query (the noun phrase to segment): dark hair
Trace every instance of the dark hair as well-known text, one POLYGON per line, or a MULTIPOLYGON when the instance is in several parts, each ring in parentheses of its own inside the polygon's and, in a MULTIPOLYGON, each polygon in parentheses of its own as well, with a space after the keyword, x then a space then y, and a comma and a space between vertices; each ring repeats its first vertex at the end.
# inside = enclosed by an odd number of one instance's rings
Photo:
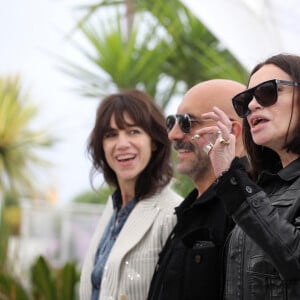
POLYGON ((139 176, 135 188, 135 199, 139 200, 144 197, 152 195, 160 190, 170 182, 173 174, 170 157, 171 153, 171 143, 168 138, 165 122, 165 118, 161 111, 155 104, 152 98, 147 94, 138 90, 133 89, 109 95, 102 100, 97 110, 95 124, 88 141, 88 152, 92 160, 93 166, 89 177, 92 183, 95 173, 102 172, 107 183, 118 188, 119 186, 115 172, 111 169, 106 160, 103 148, 103 139, 105 135, 110 129, 110 119, 114 115, 117 127, 123 129, 128 126, 124 118, 125 111, 133 121, 135 125, 140 127, 148 134, 155 145, 155 149, 148 164, 139 176))
MULTIPOLYGON (((252 174, 255 179, 261 171, 266 170, 276 174, 282 167, 281 161, 278 154, 274 151, 268 148, 255 144, 252 138, 249 124, 245 118, 243 121, 243 127, 244 131, 243 138, 246 150, 249 156, 252 168, 252 174)), ((290 76, 292 80, 299 83, 300 81, 300 56, 285 54, 278 54, 269 58, 255 66, 250 74, 249 81, 251 76, 264 66, 268 64, 274 64, 290 76)), ((300 154, 300 121, 299 119, 294 132, 287 132, 287 137, 290 133, 292 138, 285 142, 284 148, 289 152, 300 154)), ((293 93, 293 101, 296 101, 296 106, 300 112, 300 94, 299 93, 293 93)))

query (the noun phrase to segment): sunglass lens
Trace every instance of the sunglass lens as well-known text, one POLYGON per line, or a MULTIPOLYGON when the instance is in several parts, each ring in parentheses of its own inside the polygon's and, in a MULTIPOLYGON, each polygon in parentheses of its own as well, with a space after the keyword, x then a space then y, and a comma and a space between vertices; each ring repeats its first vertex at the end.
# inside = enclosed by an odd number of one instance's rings
POLYGON ((182 115, 178 115, 178 123, 181 129, 184 133, 189 133, 190 131, 191 123, 188 115, 186 114, 182 115))
POLYGON ((251 92, 250 91, 246 91, 244 92, 243 92, 234 97, 232 101, 236 112, 238 115, 239 116, 243 118, 247 116, 249 113, 249 111, 248 106, 253 97, 251 92))
POLYGON ((189 116, 186 114, 179 114, 177 115, 169 115, 166 119, 166 123, 167 131, 170 132, 174 126, 177 120, 179 126, 181 130, 185 133, 190 133, 191 123, 189 116))
POLYGON ((176 122, 176 117, 172 115, 171 115, 167 117, 166 120, 166 125, 168 133, 170 131, 171 131, 174 126, 176 122))
POLYGON ((276 102, 277 98, 277 87, 276 83, 277 82, 272 81, 264 83, 257 87, 254 93, 255 98, 256 98, 260 105, 261 105, 265 107, 272 105, 276 102))

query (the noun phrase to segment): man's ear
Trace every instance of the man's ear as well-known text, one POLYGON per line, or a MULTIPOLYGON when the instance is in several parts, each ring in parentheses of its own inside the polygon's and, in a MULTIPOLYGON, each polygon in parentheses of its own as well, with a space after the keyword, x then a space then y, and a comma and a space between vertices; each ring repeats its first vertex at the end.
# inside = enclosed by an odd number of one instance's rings
POLYGON ((232 134, 234 134, 236 138, 236 155, 239 156, 243 156, 245 155, 245 151, 242 138, 242 129, 243 131, 242 123, 241 123, 237 121, 232 121, 232 134))
POLYGON ((241 138, 242 132, 242 123, 241 123, 237 121, 232 121, 232 134, 234 134, 236 138, 236 139, 241 138))

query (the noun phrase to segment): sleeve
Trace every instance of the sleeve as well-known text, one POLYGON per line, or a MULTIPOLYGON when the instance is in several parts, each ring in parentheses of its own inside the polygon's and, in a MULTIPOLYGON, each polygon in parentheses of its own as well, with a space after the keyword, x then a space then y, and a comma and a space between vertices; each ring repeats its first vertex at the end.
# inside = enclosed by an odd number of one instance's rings
POLYGON ((216 180, 214 184, 217 195, 222 199, 224 195, 230 195, 230 197, 225 199, 225 205, 227 212, 231 215, 235 212, 240 205, 244 202, 246 198, 263 190, 250 179, 246 172, 245 167, 241 162, 239 158, 235 158, 232 163, 229 170, 225 172, 216 180))
MULTIPOLYGON (((270 199, 262 189, 248 177, 246 172, 236 158, 232 164, 229 170, 215 182, 215 189, 218 196, 222 199, 226 209, 233 219, 243 230, 272 260, 282 279, 289 280, 300 280, 300 241, 299 218, 295 217, 293 222, 289 222, 286 217, 288 207, 272 205, 270 199)), ((293 201, 285 201, 290 203, 299 204, 300 199, 299 190, 295 190, 293 194, 293 201)), ((287 195, 282 194, 283 198, 287 195)))

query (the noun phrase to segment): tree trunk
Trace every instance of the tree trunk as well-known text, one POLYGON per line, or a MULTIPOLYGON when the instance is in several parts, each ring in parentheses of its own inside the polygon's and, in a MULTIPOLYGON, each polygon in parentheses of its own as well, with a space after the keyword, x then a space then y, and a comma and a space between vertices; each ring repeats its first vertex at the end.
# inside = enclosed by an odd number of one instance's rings
POLYGON ((126 0, 125 3, 126 9, 126 13, 127 31, 127 40, 129 39, 132 29, 134 17, 134 9, 133 0, 126 0))

